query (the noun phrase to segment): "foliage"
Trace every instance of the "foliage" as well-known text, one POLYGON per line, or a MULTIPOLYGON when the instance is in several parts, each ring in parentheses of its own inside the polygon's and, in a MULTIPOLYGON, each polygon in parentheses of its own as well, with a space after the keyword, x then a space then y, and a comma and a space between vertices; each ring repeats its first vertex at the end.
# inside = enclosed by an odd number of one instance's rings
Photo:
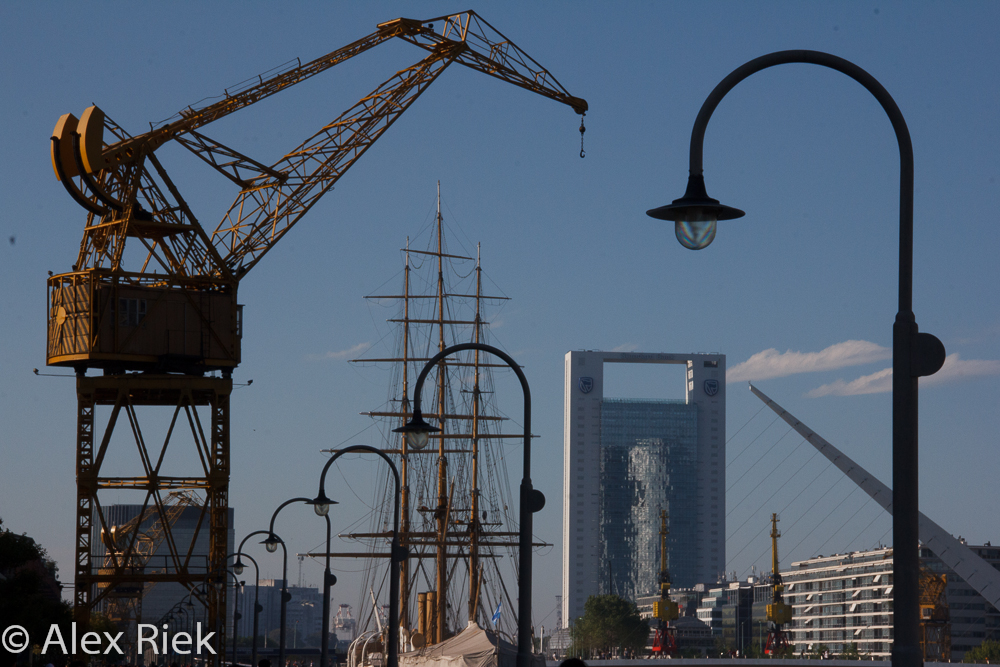
MULTIPOLYGON (((0 627, 5 628, 14 625, 23 626, 35 643, 43 643, 52 625, 58 625, 65 639, 70 637, 72 617, 69 605, 61 599, 55 564, 47 558, 46 552, 29 537, 3 529, 0 519, 0 573, 3 577, 0 581, 0 627)), ((0 646, 0 667, 10 666, 25 655, 16 656, 0 646)), ((59 649, 50 646, 46 662, 60 663, 66 660, 59 649)))
POLYGON ((641 618, 635 604, 616 595, 598 595, 588 597, 584 607, 585 614, 577 620, 571 631, 572 645, 570 651, 572 655, 583 655, 590 656, 603 652, 622 654, 623 649, 630 649, 640 653, 645 647, 650 632, 648 622, 641 618))
POLYGON ((987 639, 979 646, 972 649, 965 654, 963 662, 968 663, 991 664, 1000 663, 1000 641, 987 639))
POLYGON ((24 535, 18 535, 8 530, 2 528, 2 519, 0 519, 0 573, 5 573, 30 561, 41 560, 45 555, 44 551, 31 538, 24 535))
POLYGON ((758 642, 752 642, 746 649, 744 657, 749 658, 763 658, 764 656, 763 650, 761 646, 758 642))
POLYGON ((829 647, 825 644, 820 643, 814 645, 808 657, 811 659, 823 659, 826 653, 829 651, 829 647))
POLYGON ((847 660, 860 660, 861 657, 856 642, 851 642, 846 645, 842 653, 838 657, 838 659, 847 660))
POLYGON ((777 648, 772 648, 772 654, 764 657, 775 658, 795 658, 794 647, 790 644, 777 648))
POLYGON ((721 636, 717 636, 714 640, 713 648, 708 652, 707 657, 714 658, 726 658, 730 657, 730 648, 723 638, 721 636))

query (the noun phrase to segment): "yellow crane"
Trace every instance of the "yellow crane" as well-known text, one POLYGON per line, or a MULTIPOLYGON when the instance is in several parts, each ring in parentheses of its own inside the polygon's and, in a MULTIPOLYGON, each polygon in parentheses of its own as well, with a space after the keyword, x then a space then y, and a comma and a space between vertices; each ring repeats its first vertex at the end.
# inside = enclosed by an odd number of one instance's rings
POLYGON ((667 564, 667 549, 666 538, 669 533, 667 523, 668 515, 666 510, 660 510, 661 525, 660 530, 660 600, 654 602, 654 616, 658 622, 651 651, 656 655, 663 656, 675 655, 678 650, 675 629, 670 627, 669 622, 679 618, 679 605, 669 598, 669 592, 671 582, 667 564))
POLYGON ((104 613, 126 633, 121 646, 126 652, 135 647, 137 639, 137 624, 142 618, 142 600, 155 585, 156 581, 144 582, 150 559, 162 544, 166 544, 165 564, 169 558, 175 568, 185 568, 190 561, 191 552, 181 553, 172 533, 172 527, 186 508, 202 508, 202 503, 196 494, 185 490, 172 491, 163 501, 157 496, 154 506, 145 506, 129 521, 101 531, 101 540, 105 547, 104 565, 99 574, 112 576, 114 580, 98 583, 98 589, 110 588, 114 591, 105 598, 104 613))
POLYGON ((778 518, 776 513, 772 513, 771 525, 772 553, 772 572, 771 576, 772 594, 772 602, 766 606, 766 617, 769 624, 769 629, 765 647, 765 655, 781 655, 787 652, 789 648, 788 639, 784 627, 792 622, 792 607, 783 601, 783 595, 784 587, 780 573, 779 564, 777 541, 780 536, 777 527, 778 518))
POLYGON ((947 582, 947 575, 935 573, 925 566, 921 566, 919 577, 919 594, 921 645, 924 661, 941 662, 950 662, 951 655, 950 612, 946 594, 947 582))
MULTIPOLYGON (((80 250, 71 271, 49 277, 47 364, 73 368, 77 375, 77 517, 74 609, 77 621, 86 623, 91 608, 114 588, 112 578, 93 563, 90 542, 97 528, 108 529, 97 495, 102 488, 138 489, 149 495, 172 489, 199 489, 206 494, 210 551, 207 572, 171 572, 159 576, 192 588, 222 567, 225 558, 230 460, 229 409, 233 369, 241 362, 242 308, 236 296, 240 280, 282 238, 449 65, 457 63, 567 105, 582 116, 588 108, 585 100, 572 96, 545 68, 473 11, 422 20, 400 18, 380 24, 372 34, 305 64, 299 60, 226 90, 208 103, 190 106, 139 135, 130 134, 96 106, 58 118, 50 143, 55 176, 87 213, 80 250), (419 62, 400 71, 269 166, 203 134, 205 126, 297 84, 393 38, 408 42, 426 53, 419 62), (236 199, 211 234, 204 228, 156 156, 157 150, 169 142, 181 145, 237 187, 236 199), (132 475, 108 476, 101 471, 120 415, 128 418, 143 466, 132 475), (202 466, 194 475, 169 476, 160 468, 175 425, 187 423, 202 466), (146 406, 167 406, 175 411, 158 457, 147 447, 138 414, 146 406), (96 406, 111 407, 103 436, 94 432, 96 406), (197 409, 210 412, 207 432, 197 409), (104 374, 88 377, 91 368, 104 374)), ((225 606, 225 587, 213 588, 208 600, 210 625, 225 606)))

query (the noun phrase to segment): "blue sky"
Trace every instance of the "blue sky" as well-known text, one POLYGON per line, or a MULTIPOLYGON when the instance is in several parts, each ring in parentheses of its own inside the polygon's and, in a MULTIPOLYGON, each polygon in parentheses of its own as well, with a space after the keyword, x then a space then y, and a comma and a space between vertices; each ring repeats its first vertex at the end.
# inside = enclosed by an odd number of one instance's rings
MULTIPOLYGON (((244 281, 245 331, 238 382, 255 381, 233 392, 231 499, 238 537, 262 527, 276 505, 292 496, 312 493, 323 448, 377 440, 365 412, 385 400, 384 376, 346 361, 378 343, 386 316, 361 298, 399 280, 401 246, 425 227, 433 211, 435 182, 441 180, 446 220, 465 253, 481 242, 485 273, 511 299, 494 322, 493 339, 524 366, 534 397, 534 481, 550 501, 535 523, 537 535, 557 546, 536 556, 535 622, 552 626, 560 571, 563 354, 572 349, 721 352, 728 356, 728 568, 742 575, 767 566, 765 528, 771 512, 783 510, 782 562, 889 541, 890 522, 771 418, 745 387, 747 379, 891 486, 889 362, 897 280, 898 153, 889 122, 870 94, 845 76, 810 65, 787 65, 755 75, 728 95, 709 124, 705 147, 707 192, 748 215, 721 225, 713 246, 697 253, 681 248, 669 227, 644 213, 683 194, 691 125, 706 94, 729 72, 752 57, 791 47, 827 51, 851 60, 874 75, 897 101, 913 137, 916 170, 914 309, 921 329, 939 336, 951 356, 941 376, 921 382, 921 509, 948 530, 977 542, 1000 539, 998 433, 1000 429, 1000 297, 997 292, 1000 65, 995 33, 1000 6, 986 2, 574 2, 477 4, 473 8, 553 73, 572 94, 588 99, 586 159, 579 159, 578 117, 568 108, 458 66, 450 68, 244 281)), ((53 177, 47 140, 59 115, 97 104, 133 134, 207 96, 297 57, 312 59, 372 32, 376 24, 395 17, 427 18, 468 8, 444 3, 8 3, 0 7, 0 119, 2 125, 0 264, 0 515, 8 528, 37 537, 71 579, 74 514, 75 393, 73 379, 32 375, 45 364, 45 272, 67 272, 76 257, 85 216, 53 177)), ((422 53, 403 43, 384 46, 213 126, 211 135, 266 163, 273 161, 422 53)), ((161 157, 203 225, 213 229, 236 194, 230 184, 172 150, 161 157)), ((646 397, 680 397, 682 378, 637 372, 620 380, 623 393, 646 397)), ((320 543, 318 522, 305 512, 288 516, 285 539, 296 552, 320 543)), ((355 603, 350 566, 342 564, 335 602, 355 603)), ((499 382, 510 416, 521 412, 516 381, 499 382)), ((307 562, 304 577, 318 584, 320 566, 307 562)), ((363 484, 364 463, 349 473, 363 484)), ((265 557, 267 577, 281 574, 265 557)))

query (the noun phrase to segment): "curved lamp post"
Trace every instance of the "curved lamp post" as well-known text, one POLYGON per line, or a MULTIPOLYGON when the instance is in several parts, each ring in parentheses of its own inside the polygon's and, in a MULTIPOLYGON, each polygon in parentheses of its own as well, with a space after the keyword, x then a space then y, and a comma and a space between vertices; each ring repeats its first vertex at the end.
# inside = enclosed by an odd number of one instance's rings
POLYGON ((531 412, 530 390, 526 378, 517 363, 503 351, 489 345, 478 343, 462 343, 445 348, 430 359, 421 371, 414 386, 413 401, 413 413, 410 421, 404 426, 393 430, 406 436, 414 448, 419 449, 426 445, 429 433, 439 430, 424 421, 420 405, 421 390, 426 377, 433 366, 442 359, 455 352, 472 349, 487 352, 503 360, 515 373, 522 387, 524 402, 524 420, 523 474, 520 487, 519 538, 518 627, 516 667, 531 667, 533 649, 531 637, 532 579, 532 553, 533 513, 540 511, 545 505, 544 495, 533 488, 530 476, 531 412))
MULTIPOLYGON (((226 567, 225 571, 227 575, 233 578, 234 586, 234 609, 232 629, 232 647, 231 664, 236 666, 236 660, 237 638, 238 634, 237 630, 239 621, 242 615, 239 610, 239 590, 241 586, 245 585, 245 581, 240 581, 238 574, 234 570, 226 567)), ((220 655, 223 655, 225 648, 223 644, 220 655)), ((225 557, 224 563, 231 555, 225 557)), ((226 582, 224 585, 228 585, 228 576, 226 582)))
POLYGON ((283 540, 273 532, 273 524, 276 514, 286 505, 299 499, 293 499, 279 506, 272 517, 270 530, 262 530, 254 531, 246 535, 240 544, 237 553, 242 553, 243 546, 250 537, 257 535, 268 535, 262 543, 270 554, 277 551, 279 545, 283 552, 282 587, 280 601, 280 626, 278 667, 284 667, 286 633, 285 632, 286 606, 289 595, 287 591, 287 549, 283 540))
MULTIPOLYGON (((231 568, 236 575, 242 575, 245 566, 241 560, 244 556, 251 561, 255 569, 255 586, 252 647, 251 667, 257 667, 257 641, 259 614, 263 609, 259 603, 259 568, 256 560, 247 554, 238 551, 228 555, 225 560, 235 555, 237 559, 231 568)), ((235 656, 233 661, 235 664, 235 656)))
POLYGON ((900 156, 900 202, 899 307, 893 327, 892 419, 893 447, 894 639, 892 657, 894 666, 916 667, 923 664, 919 638, 918 474, 918 377, 933 375, 945 363, 944 345, 933 335, 919 332, 912 309, 913 219, 913 151, 908 129, 894 100, 876 79, 855 64, 827 53, 803 50, 793 50, 772 53, 747 62, 721 81, 704 102, 696 118, 691 138, 689 179, 685 195, 669 205, 647 211, 652 218, 675 221, 675 233, 684 247, 700 250, 714 239, 717 221, 741 217, 745 212, 722 205, 708 196, 704 184, 702 163, 704 134, 710 117, 724 96, 741 81, 759 71, 777 65, 792 63, 814 64, 836 70, 854 79, 874 96, 888 116, 896 135, 900 156))
MULTIPOLYGON (((207 603, 201 598, 210 596, 209 586, 214 587, 218 590, 226 585, 227 579, 222 575, 218 574, 218 569, 207 573, 203 581, 193 586, 187 595, 182 598, 175 606, 190 614, 190 636, 195 637, 196 615, 192 598, 197 597, 202 606, 202 623, 206 623, 207 603)), ((215 654, 214 661, 221 665, 224 660, 225 646, 219 626, 220 618, 216 617, 216 626, 209 629, 216 639, 216 646, 220 649, 215 654)), ((220 619, 224 625, 225 618, 224 613, 220 619)), ((208 660, 203 660, 204 664, 208 664, 208 660)), ((233 574, 226 571, 229 575, 233 574)))
MULTIPOLYGON (((399 518, 401 494, 400 476, 396 466, 389 456, 379 449, 364 445, 353 445, 337 451, 327 462, 321 472, 319 490, 317 497, 306 502, 312 505, 317 515, 327 517, 326 566, 323 615, 325 628, 329 623, 329 586, 337 581, 330 572, 330 521, 328 515, 330 505, 337 503, 326 496, 325 489, 325 480, 327 472, 333 463, 341 456, 348 453, 367 452, 379 456, 388 464, 393 475, 395 495, 393 533, 390 549, 390 609, 389 613, 386 663, 388 667, 398 667, 399 639, 399 581, 400 563, 408 556, 406 548, 399 547, 399 518)), ((328 645, 327 632, 324 632, 322 650, 323 659, 325 662, 328 645)), ((326 667, 324 662, 320 666, 326 667)))

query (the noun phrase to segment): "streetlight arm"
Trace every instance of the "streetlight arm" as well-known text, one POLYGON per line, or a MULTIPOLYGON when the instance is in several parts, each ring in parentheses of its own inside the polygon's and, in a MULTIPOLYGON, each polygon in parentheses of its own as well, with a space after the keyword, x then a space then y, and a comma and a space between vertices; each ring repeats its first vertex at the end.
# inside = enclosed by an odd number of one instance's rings
POLYGON ((273 534, 269 531, 265 530, 258 530, 250 533, 245 536, 241 542, 238 549, 234 553, 238 555, 247 555, 243 553, 243 547, 248 539, 256 535, 268 535, 273 534))
POLYGON ((865 70, 849 61, 828 53, 808 50, 786 50, 765 55, 752 60, 739 67, 726 77, 712 90, 699 111, 692 130, 689 162, 691 179, 701 179, 703 172, 703 144, 708 122, 719 103, 736 85, 756 72, 778 65, 795 63, 819 65, 841 72, 858 82, 876 98, 888 116, 896 135, 900 156, 900 205, 899 308, 900 314, 912 321, 912 266, 914 166, 912 143, 906 123, 896 103, 883 86, 865 70))
POLYGON ((278 506, 272 515, 269 526, 269 530, 273 536, 274 532, 273 532, 275 520, 278 514, 282 509, 291 504, 297 502, 310 503, 312 499, 300 497, 296 497, 288 500, 278 506))
POLYGON ((524 401, 524 441, 525 445, 524 468, 523 477, 530 479, 530 457, 531 421, 531 406, 530 389, 525 376, 517 362, 507 354, 498 348, 489 345, 478 343, 461 343, 446 348, 438 353, 429 360, 422 369, 414 385, 413 396, 414 411, 419 412, 422 387, 426 377, 434 365, 442 359, 456 352, 472 349, 488 352, 504 361, 515 373, 521 385, 524 401))
MULTIPOLYGON (((366 445, 354 445, 338 450, 334 454, 327 462, 322 470, 320 480, 320 489, 319 498, 326 498, 325 491, 325 480, 328 470, 336 460, 344 454, 362 452, 371 453, 381 457, 388 464, 393 475, 395 487, 396 496, 399 497, 401 490, 400 476, 397 468, 391 458, 382 450, 366 445)), ((394 513, 394 531, 398 533, 399 519, 399 506, 397 502, 394 513)), ((309 504, 315 501, 312 499, 295 499, 298 500, 303 500, 309 504)), ((414 396, 420 396, 416 392, 414 396)))

